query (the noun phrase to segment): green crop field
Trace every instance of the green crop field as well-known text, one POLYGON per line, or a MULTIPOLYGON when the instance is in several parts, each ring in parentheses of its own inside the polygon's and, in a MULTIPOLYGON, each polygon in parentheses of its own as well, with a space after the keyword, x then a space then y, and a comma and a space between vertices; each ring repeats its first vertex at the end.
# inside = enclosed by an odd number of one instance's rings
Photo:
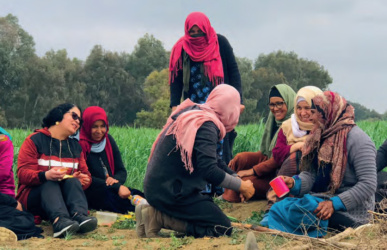
MULTIPOLYGON (((126 183, 129 187, 140 189, 142 190, 142 185, 149 155, 152 144, 160 130, 143 128, 121 127, 112 127, 110 130, 110 134, 114 137, 121 151, 123 161, 128 171, 128 177, 126 183)), ((263 123, 249 125, 237 126, 236 130, 238 134, 234 146, 234 154, 245 151, 258 151, 261 140, 264 127, 263 123)), ((387 138, 387 121, 361 121, 356 124, 367 133, 374 142, 377 149, 387 138)), ((9 132, 13 137, 14 151, 14 171, 16 175, 17 159, 19 149, 24 140, 33 130, 10 129, 9 132)))

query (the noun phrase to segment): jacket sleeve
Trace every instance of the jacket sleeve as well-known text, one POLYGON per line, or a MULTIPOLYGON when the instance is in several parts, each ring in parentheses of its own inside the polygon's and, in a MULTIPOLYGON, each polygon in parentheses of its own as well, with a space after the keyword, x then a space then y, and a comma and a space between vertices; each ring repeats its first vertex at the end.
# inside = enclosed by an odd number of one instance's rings
POLYGON ((79 160, 79 171, 84 174, 88 175, 90 179, 90 181, 87 185, 83 185, 82 187, 84 191, 86 189, 91 185, 92 179, 91 174, 88 169, 84 156, 83 152, 81 152, 79 160))
POLYGON ((240 94, 241 102, 242 104, 242 93, 241 78, 237 62, 236 61, 235 56, 233 52, 233 49, 230 44, 227 38, 221 35, 218 35, 219 45, 220 46, 222 46, 221 50, 225 51, 224 52, 225 59, 227 68, 226 71, 228 75, 229 82, 225 82, 228 84, 232 86, 237 89, 240 94))
POLYGON ((276 162, 280 167, 284 161, 289 155, 290 149, 291 147, 292 146, 287 144, 287 140, 286 137, 283 132, 282 128, 281 128, 278 133, 276 144, 272 151, 272 154, 276 162))
POLYGON ((183 71, 182 69, 178 71, 176 76, 174 77, 174 81, 170 83, 170 107, 178 106, 180 104, 183 90, 183 71))
POLYGON ((219 132, 216 127, 212 122, 206 122, 198 129, 196 136, 193 151, 193 162, 195 165, 195 169, 202 176, 204 180, 215 185, 219 185, 224 179, 226 175, 225 171, 218 167, 217 153, 216 153, 218 137, 219 132))
POLYGON ((380 147, 377 152, 376 160, 377 172, 378 172, 382 171, 386 166, 387 168, 387 139, 380 147))
POLYGON ((0 183, 8 180, 13 177, 12 173, 13 159, 13 154, 14 156, 12 141, 8 139, 5 141, 0 141, 0 183))
POLYGON ((127 172, 123 163, 119 148, 118 147, 113 137, 108 134, 109 138, 112 148, 114 160, 114 166, 115 172, 113 178, 117 180, 118 180, 121 185, 124 184, 127 178, 127 172))
POLYGON ((44 171, 38 169, 38 161, 39 155, 36 146, 32 140, 28 136, 23 143, 19 151, 18 159, 18 163, 17 174, 19 180, 19 184, 22 184, 30 186, 36 186, 42 184, 41 180, 39 177, 39 173, 43 173, 44 171))

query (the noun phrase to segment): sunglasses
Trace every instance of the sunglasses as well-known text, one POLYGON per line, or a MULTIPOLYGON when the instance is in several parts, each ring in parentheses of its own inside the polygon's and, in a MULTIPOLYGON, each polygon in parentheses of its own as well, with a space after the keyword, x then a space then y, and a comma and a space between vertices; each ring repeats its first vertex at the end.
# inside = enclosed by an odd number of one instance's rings
POLYGON ((74 112, 69 112, 71 111, 67 112, 68 113, 70 113, 73 120, 76 120, 74 121, 78 120, 81 125, 83 121, 82 120, 80 116, 78 116, 78 114, 74 112))

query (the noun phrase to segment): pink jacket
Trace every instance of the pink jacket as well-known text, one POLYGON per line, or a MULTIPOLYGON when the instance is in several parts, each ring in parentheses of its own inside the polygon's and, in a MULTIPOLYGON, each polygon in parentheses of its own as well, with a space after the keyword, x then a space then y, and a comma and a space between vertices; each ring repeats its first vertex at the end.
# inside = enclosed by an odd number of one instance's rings
POLYGON ((1 193, 9 195, 15 198, 15 190, 14 175, 12 167, 13 165, 13 159, 14 153, 12 141, 5 135, 1 135, 2 137, 5 136, 5 138, 1 139, 0 137, 0 191, 1 193))

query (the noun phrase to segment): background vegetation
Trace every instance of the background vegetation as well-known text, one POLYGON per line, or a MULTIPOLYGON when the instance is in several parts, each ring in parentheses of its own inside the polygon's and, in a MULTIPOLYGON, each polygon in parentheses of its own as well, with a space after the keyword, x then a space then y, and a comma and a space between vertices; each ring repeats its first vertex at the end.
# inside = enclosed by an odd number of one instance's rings
MULTIPOLYGON (((107 51, 99 45, 95 45, 86 60, 82 61, 76 58, 69 58, 65 49, 56 51, 48 51, 43 57, 38 57, 35 52, 35 44, 32 36, 19 25, 17 17, 10 14, 5 17, 0 17, 0 126, 10 128, 25 128, 38 127, 46 113, 55 105, 66 102, 74 103, 84 108, 91 105, 97 105, 102 107, 107 111, 111 123, 120 126, 128 126, 161 128, 170 112, 169 105, 168 64, 169 58, 169 52, 164 49, 162 42, 156 39, 153 35, 147 34, 140 38, 132 53, 107 51)), ((246 58, 237 58, 242 80, 243 97, 246 109, 240 120, 241 124, 258 122, 265 117, 268 111, 266 105, 268 101, 267 97, 270 87, 279 83, 286 83, 296 90, 307 85, 314 85, 326 90, 332 81, 328 72, 317 62, 298 57, 294 52, 275 51, 269 54, 259 54, 254 62, 246 58)), ((353 103, 356 108, 356 116, 358 120, 369 119, 383 119, 387 118, 387 112, 381 115, 359 104, 353 103)))
MULTIPOLYGON (((112 127, 109 132, 115 139, 121 152, 122 157, 124 164, 127 169, 128 173, 126 184, 131 187, 143 190, 143 180, 151 147, 160 130, 156 129, 124 127, 112 127)), ((262 121, 255 124, 245 125, 240 125, 236 127, 238 135, 235 141, 234 148, 234 155, 240 152, 249 151, 258 151, 264 128, 264 123, 262 121)), ((358 122, 358 126, 366 132, 374 142, 377 149, 387 138, 387 121, 363 121, 358 122)), ((31 130, 15 129, 8 130, 13 137, 14 151, 14 172, 16 176, 16 172, 18 152, 21 145, 26 137, 32 132, 31 130)))

